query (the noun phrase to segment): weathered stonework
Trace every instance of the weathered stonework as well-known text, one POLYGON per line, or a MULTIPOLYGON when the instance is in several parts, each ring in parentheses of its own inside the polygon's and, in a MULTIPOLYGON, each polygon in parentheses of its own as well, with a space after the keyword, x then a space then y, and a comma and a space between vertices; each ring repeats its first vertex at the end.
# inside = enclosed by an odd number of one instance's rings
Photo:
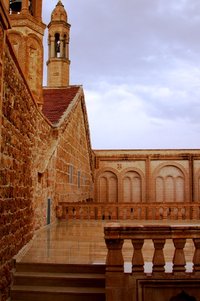
POLYGON ((167 219, 170 212, 163 203, 178 204, 176 212, 169 217, 200 219, 200 150, 136 150, 92 151, 91 147, 88 122, 82 86, 69 86, 69 66, 70 62, 68 54, 69 32, 70 26, 67 22, 67 15, 60 0, 55 11, 55 20, 51 26, 50 49, 48 66, 49 70, 49 85, 52 90, 60 90, 56 96, 55 91, 47 95, 47 103, 51 94, 54 101, 49 110, 55 120, 51 119, 49 115, 41 112, 44 91, 50 87, 42 89, 42 61, 43 53, 42 36, 45 27, 41 20, 41 0, 33 0, 37 11, 32 16, 28 10, 28 1, 22 1, 22 13, 14 15, 9 17, 5 10, 9 11, 9 1, 5 0, 0 3, 0 301, 5 301, 9 295, 9 288, 12 280, 10 272, 13 266, 13 258, 29 241, 33 236, 34 232, 49 223, 55 223, 58 216, 66 218, 66 213, 73 218, 80 218, 81 212, 77 209, 82 206, 82 218, 88 217, 88 210, 84 211, 84 207, 91 206, 89 219, 101 219, 106 217, 114 219, 123 217, 119 209, 128 204, 127 217, 136 217, 133 204, 140 209, 142 218, 161 217, 167 219), (104 209, 110 203, 122 203, 121 207, 108 209, 106 214, 104 209), (182 211, 182 204, 186 206, 194 203, 193 207, 188 206, 189 215, 182 211), (55 43, 57 25, 59 24, 59 45, 55 43), (155 205, 155 215, 147 212, 151 204, 155 205), (64 211, 59 203, 69 203, 64 208, 71 208, 64 211), (62 98, 62 108, 56 106, 56 102, 62 98), (156 204, 163 206, 162 212, 158 212, 156 204), (104 202, 104 206, 97 204, 100 208, 95 208, 95 204, 104 202), (60 46, 59 51, 55 52, 55 46, 60 46), (139 204, 144 204, 144 208, 139 208, 139 204), (10 28, 10 20, 14 28, 10 28), (95 190, 93 186, 95 180, 95 190))
POLYGON ((163 202, 186 203, 199 202, 200 198, 200 189, 199 185, 200 181, 200 150, 138 150, 108 151, 104 150, 95 152, 95 201, 99 202, 140 203, 148 203, 163 202))

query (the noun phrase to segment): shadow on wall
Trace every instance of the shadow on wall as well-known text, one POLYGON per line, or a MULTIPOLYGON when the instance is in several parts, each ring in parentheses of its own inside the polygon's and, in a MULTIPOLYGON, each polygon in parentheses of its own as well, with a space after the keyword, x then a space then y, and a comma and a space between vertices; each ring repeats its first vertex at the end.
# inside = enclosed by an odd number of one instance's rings
POLYGON ((181 293, 176 296, 171 298, 170 301, 197 301, 195 297, 191 296, 190 296, 186 293, 183 291, 181 293))

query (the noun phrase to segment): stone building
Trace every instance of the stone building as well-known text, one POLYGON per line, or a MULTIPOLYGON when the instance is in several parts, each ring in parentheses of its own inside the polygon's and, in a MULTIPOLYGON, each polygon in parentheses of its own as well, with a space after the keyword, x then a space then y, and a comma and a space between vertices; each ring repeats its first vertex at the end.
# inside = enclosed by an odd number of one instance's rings
MULTIPOLYGON (((127 218, 134 210, 133 205, 150 204, 162 204, 159 219, 164 214, 166 219, 169 214, 169 205, 165 213, 164 205, 170 203, 181 205, 185 211, 181 211, 182 216, 192 218, 190 206, 188 214, 187 205, 194 205, 196 218, 200 217, 199 205, 200 197, 200 150, 195 150, 126 150, 107 151, 103 150, 92 150, 91 146, 89 128, 83 90, 82 86, 70 85, 70 73, 69 40, 70 28, 66 11, 60 0, 52 13, 48 29, 49 54, 47 64, 48 76, 47 87, 42 87, 43 77, 43 35, 46 27, 42 20, 42 0, 30 0, 15 1, 1 0, 0 6, 0 163, 0 300, 5 301, 9 295, 13 258, 29 241, 37 229, 54 222, 65 214, 66 204, 73 204, 73 213, 75 204, 128 204, 130 209, 127 218)), ((120 218, 114 213, 109 211, 109 218, 120 218)), ((97 214, 95 218, 103 218, 102 214, 97 214)), ((143 218, 150 218, 146 212, 143 218)), ((151 220, 155 217, 152 212, 151 220)))
POLYGON ((83 90, 81 86, 75 86, 69 85, 69 63, 68 52, 69 30, 70 26, 67 22, 67 14, 60 0, 53 12, 49 26, 49 36, 48 87, 42 87, 43 62, 43 35, 45 27, 41 20, 42 8, 42 0, 30 1, 23 0, 20 5, 6 1, 0 2, 0 105, 1 161, 0 172, 0 300, 5 300, 8 295, 8 288, 10 281, 10 270, 12 266, 12 258, 31 238, 35 230, 56 220, 56 207, 59 201, 64 200, 72 202, 90 199, 93 197, 93 177, 92 154, 88 122, 83 90), (60 26, 55 34, 54 28, 57 22, 60 26))

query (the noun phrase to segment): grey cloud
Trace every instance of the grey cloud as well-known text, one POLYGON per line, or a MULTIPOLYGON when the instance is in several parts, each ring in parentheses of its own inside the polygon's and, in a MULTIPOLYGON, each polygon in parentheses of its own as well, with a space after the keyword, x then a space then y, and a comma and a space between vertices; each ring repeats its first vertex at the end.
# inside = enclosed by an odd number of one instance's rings
MULTIPOLYGON (((157 146, 158 141, 154 137, 160 135, 159 144, 165 146, 172 139, 174 147, 177 140, 176 135, 180 138, 181 128, 187 124, 185 142, 182 137, 179 145, 192 146, 198 143, 199 118, 200 112, 199 100, 200 90, 200 67, 200 41, 199 37, 200 19, 200 0, 80 0, 62 0, 68 12, 68 18, 71 25, 71 32, 70 51, 72 83, 83 84, 85 89, 89 91, 95 91, 99 98, 100 108, 109 111, 114 103, 120 106, 126 96, 122 94, 110 93, 111 86, 129 85, 132 95, 139 99, 146 119, 139 127, 131 121, 132 128, 138 129, 121 136, 120 144, 136 147, 137 143, 142 147, 157 146), (158 92, 163 88, 169 89, 170 93, 164 96, 158 92), (128 143, 128 136, 132 134, 135 138, 134 142, 128 143), (101 81, 107 83, 103 91, 100 83, 101 81), (162 135, 160 127, 164 127, 165 135, 162 135), (178 129, 172 133, 172 124, 178 129), (141 145, 140 136, 145 137, 141 145), (104 91, 108 91, 106 98, 104 98, 104 91), (147 89, 136 89, 140 86, 147 89)), ((113 127, 107 132, 108 138, 101 130, 102 123, 98 118, 99 114, 87 108, 90 114, 95 114, 96 121, 92 119, 91 125, 94 144, 110 147, 117 144, 113 127)), ((50 13, 57 1, 53 3, 45 0, 44 8, 45 22, 49 22, 50 13)), ((128 116, 124 116, 122 122, 126 126, 128 116)), ((113 116, 112 123, 118 122, 113 116)), ((105 118, 109 118, 109 114, 104 114, 105 118)), ((128 96, 127 101, 131 101, 128 96)))

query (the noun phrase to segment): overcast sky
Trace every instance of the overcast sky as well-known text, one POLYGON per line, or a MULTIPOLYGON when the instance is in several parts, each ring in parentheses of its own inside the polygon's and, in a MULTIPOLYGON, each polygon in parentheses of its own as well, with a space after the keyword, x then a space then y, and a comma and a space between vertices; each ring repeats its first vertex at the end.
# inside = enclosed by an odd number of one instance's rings
MULTIPOLYGON (((62 0, 68 14, 68 21, 71 25, 70 42, 71 76, 71 84, 83 84, 91 134, 92 145, 94 149, 189 148, 200 148, 200 0, 62 0)), ((51 12, 57 3, 57 0, 44 0, 43 15, 44 23, 49 24, 51 12)))

